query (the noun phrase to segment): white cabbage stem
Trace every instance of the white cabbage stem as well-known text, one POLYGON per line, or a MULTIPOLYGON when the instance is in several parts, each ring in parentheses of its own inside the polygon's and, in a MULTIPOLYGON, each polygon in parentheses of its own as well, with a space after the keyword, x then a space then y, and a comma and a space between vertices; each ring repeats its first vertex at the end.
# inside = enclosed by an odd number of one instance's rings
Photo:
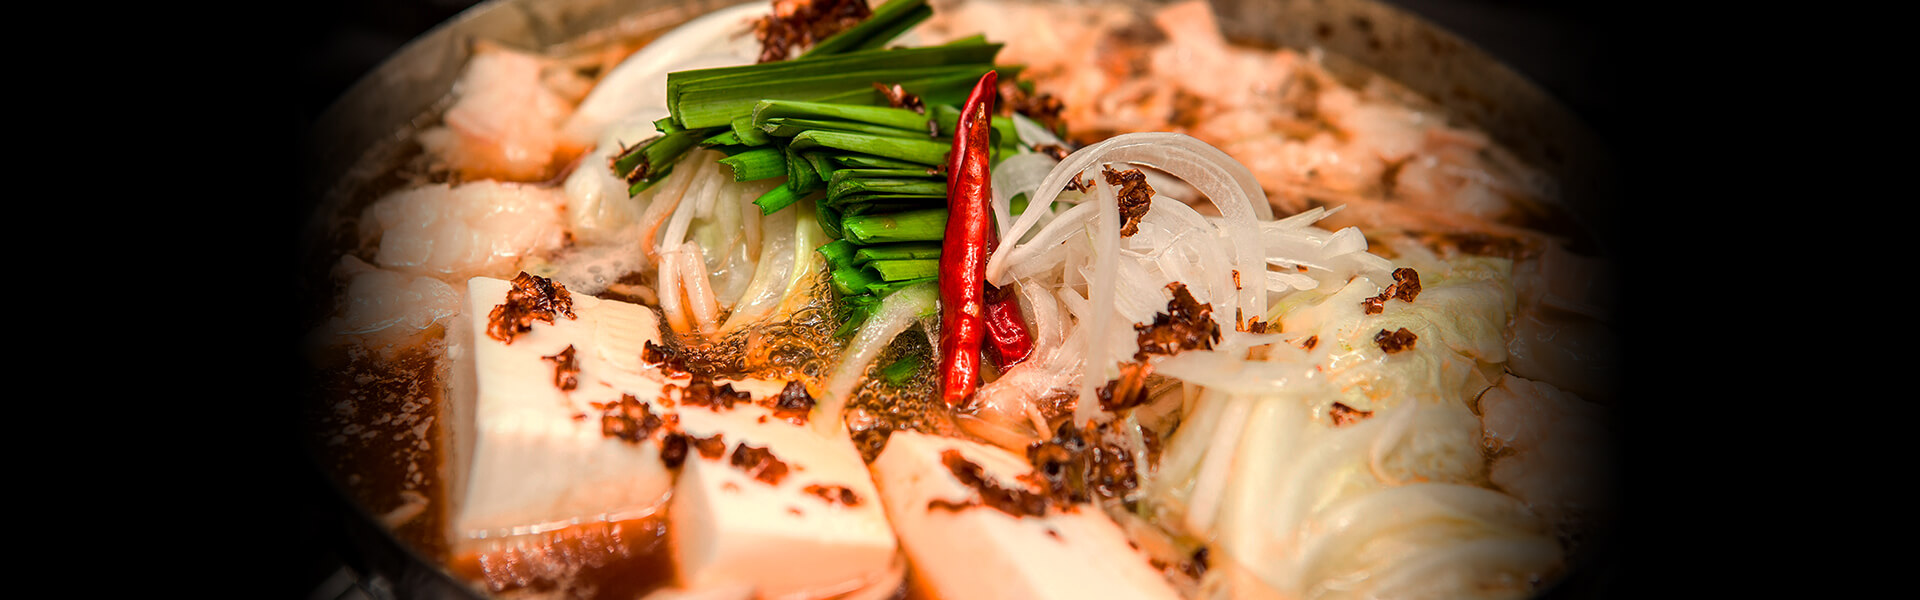
POLYGON ((683 262, 681 276, 687 299, 689 312, 692 319, 693 330, 703 335, 711 335, 718 326, 720 307, 712 288, 710 277, 704 259, 704 251, 696 242, 685 242, 678 257, 683 262))
MULTIPOLYGON (((760 252, 753 278, 720 331, 726 333, 761 321, 771 314, 788 288, 789 278, 797 257, 791 250, 795 236, 795 211, 782 210, 765 217, 767 235, 759 241, 760 252)), ((762 218, 748 217, 746 221, 759 223, 762 218)))

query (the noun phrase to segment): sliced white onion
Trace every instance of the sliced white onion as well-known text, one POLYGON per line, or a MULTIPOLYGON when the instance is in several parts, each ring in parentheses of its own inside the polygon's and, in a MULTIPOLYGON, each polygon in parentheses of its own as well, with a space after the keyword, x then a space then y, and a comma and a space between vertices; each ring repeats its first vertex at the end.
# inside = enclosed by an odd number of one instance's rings
MULTIPOLYGON (((1013 243, 1006 235, 1013 222, 1010 205, 1013 197, 1025 192, 1031 198, 1036 187, 1059 162, 1044 153, 1022 153, 1008 158, 993 166, 991 173, 992 205, 998 234, 1003 245, 1013 243)), ((1047 205, 1036 205, 1029 202, 1027 210, 1046 209, 1047 205)))
POLYGON ((1094 272, 1090 282, 1090 319, 1080 325, 1088 330, 1087 346, 1080 392, 1074 415, 1075 423, 1085 427, 1101 411, 1096 393, 1106 379, 1110 361, 1107 337, 1113 326, 1116 286, 1118 275, 1120 217, 1116 190, 1101 177, 1095 180, 1097 213, 1093 222, 1093 252, 1094 272))
MULTIPOLYGON (((1019 250, 1015 251, 1016 244, 1003 242, 995 253, 996 257, 1003 253, 1017 252, 1010 264, 1029 272, 1043 269, 1052 270, 1052 264, 1037 263, 1041 255, 1059 251, 1059 246, 1075 235, 1085 235, 1086 225, 1097 212, 1097 204, 1092 202, 1076 205, 1064 211, 1033 236, 1031 240, 1017 245, 1019 250)), ((1022 220, 1035 211, 1030 210, 1022 215, 1022 220)), ((994 284, 1001 287, 1008 284, 1003 280, 994 284)), ((1001 240, 1010 240, 1008 236, 1001 240)))
MULTIPOLYGON (((1030 203, 1046 206, 1070 180, 1102 162, 1126 162, 1154 167, 1184 180, 1209 198, 1220 211, 1222 227, 1232 242, 1235 269, 1248 278, 1265 271, 1257 222, 1272 220, 1272 209, 1249 169, 1220 150, 1187 135, 1167 132, 1124 134, 1081 149, 1060 163, 1041 183, 1030 203)), ((1267 299, 1261 284, 1238 288, 1234 305, 1243 314, 1264 314, 1267 299)), ((1008 278, 1007 270, 1015 244, 1003 244, 988 261, 987 279, 996 285, 1006 285, 1008 278)), ((1019 240, 1039 218, 1039 213, 1023 213, 1002 239, 1019 240)), ((1217 304, 1215 309, 1227 313, 1225 303, 1217 304)), ((1231 279, 1231 271, 1215 276, 1231 279)), ((1096 184, 1105 178, 1095 175, 1096 184)))
POLYGON ((1049 351, 1059 345, 1063 337, 1065 325, 1061 318, 1058 302, 1042 285, 1020 285, 1018 290, 1025 301, 1022 304, 1024 316, 1027 322, 1033 325, 1034 346, 1032 352, 1037 355, 1044 351, 1049 351))

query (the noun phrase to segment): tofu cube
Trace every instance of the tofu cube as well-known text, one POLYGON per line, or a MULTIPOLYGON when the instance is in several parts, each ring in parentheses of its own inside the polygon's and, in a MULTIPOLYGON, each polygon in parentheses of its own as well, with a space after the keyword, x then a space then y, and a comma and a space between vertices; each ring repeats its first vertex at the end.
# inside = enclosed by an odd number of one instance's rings
MULTIPOLYGON (((693 438, 721 437, 725 453, 711 459, 690 448, 675 487, 668 518, 681 585, 695 589, 731 582, 751 582, 760 597, 790 596, 823 597, 851 591, 900 584, 897 544, 866 466, 843 428, 795 424, 758 405, 743 403, 722 411, 684 405, 677 407, 682 431, 693 438)), ((728 382, 757 401, 777 396, 783 384, 777 382, 728 382)))
POLYGON ((449 415, 456 443, 450 463, 451 496, 459 499, 450 524, 454 541, 549 529, 583 519, 642 517, 662 507, 673 477, 662 461, 656 441, 631 442, 603 434, 600 403, 617 402, 624 393, 652 404, 670 379, 640 359, 644 343, 661 340, 654 312, 643 306, 573 294, 574 320, 558 315, 552 324, 538 322, 506 343, 487 335, 488 314, 505 301, 512 282, 484 277, 468 281, 468 299, 460 326, 450 329, 450 355, 454 358, 449 415), (557 358, 571 346, 573 352, 575 388, 569 390, 556 383, 557 358))
POLYGON ((1094 505, 1081 504, 1071 511, 1051 506, 1045 516, 1018 517, 989 506, 969 503, 979 499, 979 493, 956 478, 942 460, 943 451, 956 450, 1002 487, 1028 487, 1015 478, 1033 471, 1026 458, 990 445, 905 431, 892 433, 882 453, 871 466, 887 512, 919 582, 931 596, 949 600, 1018 598, 1035 599, 1097 598, 1108 599, 1177 598, 1175 591, 1138 551, 1134 550, 1118 525, 1094 505))

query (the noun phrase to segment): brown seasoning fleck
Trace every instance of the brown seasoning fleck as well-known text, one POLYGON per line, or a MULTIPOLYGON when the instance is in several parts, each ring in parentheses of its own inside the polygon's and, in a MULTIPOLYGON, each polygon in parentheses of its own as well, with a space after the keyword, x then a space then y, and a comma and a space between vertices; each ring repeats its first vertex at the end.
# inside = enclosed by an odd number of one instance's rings
POLYGON ((690 371, 684 357, 673 349, 655 343, 648 339, 644 344, 641 356, 642 361, 647 364, 661 369, 663 373, 670 377, 675 377, 689 375, 690 371))
POLYGON ((772 407, 772 411, 775 416, 797 424, 805 424, 815 403, 803 384, 798 381, 789 381, 776 398, 772 407))
POLYGON ((1411 268, 1403 267, 1393 271, 1394 283, 1389 285, 1377 295, 1362 301, 1364 313, 1369 315, 1383 313, 1385 302, 1390 299, 1398 299, 1409 303, 1413 302, 1422 289, 1418 272, 1411 268))
MULTIPOLYGON (((1138 232, 1140 221, 1149 209, 1154 190, 1146 181, 1144 173, 1138 169, 1131 169, 1124 171, 1116 171, 1110 166, 1103 166, 1103 176, 1109 185, 1120 188, 1117 193, 1118 206, 1122 220, 1121 237, 1130 237, 1138 232)), ((1236 287, 1238 284, 1238 274, 1236 270, 1235 275, 1236 287)))
POLYGON ((1340 427, 1352 424, 1372 416, 1375 411, 1355 409, 1341 402, 1334 402, 1330 409, 1330 416, 1335 426, 1340 427))
POLYGON ((997 114, 1006 116, 1016 113, 1024 115, 1043 125, 1049 131, 1058 132, 1064 129, 1061 115, 1064 109, 1064 103, 1059 99, 1047 93, 1030 94, 1011 78, 1002 81, 997 90, 999 95, 995 104, 997 114))
POLYGON ((531 330, 533 322, 540 321, 553 324, 557 315, 572 319, 577 318, 573 311, 570 293, 563 286, 548 279, 532 275, 523 271, 515 277, 503 303, 495 307, 489 314, 486 332, 491 338, 510 344, 517 335, 531 330))
POLYGON ((803 51, 832 36, 863 21, 871 15, 871 9, 865 0, 775 0, 772 12, 754 23, 753 31, 762 48, 758 58, 760 64, 788 59, 797 50, 803 51))
POLYGON ((1389 332, 1383 329, 1375 336, 1374 341, 1384 351, 1389 354, 1393 354, 1412 349, 1417 339, 1416 335, 1407 329, 1403 327, 1393 332, 1389 332))
POLYGON ((942 452, 942 462, 959 482, 974 489, 979 494, 979 500, 963 502, 936 500, 930 503, 930 509, 937 506, 956 510, 977 505, 986 505, 1016 517, 1031 516, 1045 516, 1048 505, 1048 498, 1029 490, 1005 487, 987 476, 983 468, 967 459, 957 450, 949 449, 942 452))
POLYGON ((774 456, 768 448, 756 447, 742 443, 735 447, 730 460, 732 466, 740 469, 757 480, 770 485, 778 485, 788 473, 790 468, 788 464, 774 456))
POLYGON ((906 91, 900 84, 896 83, 889 85, 874 81, 873 87, 887 98, 890 108, 903 108, 911 110, 918 114, 924 115, 926 111, 923 101, 917 96, 906 91))
POLYGON ((692 445, 702 457, 710 460, 722 458, 727 447, 722 434, 717 433, 706 438, 691 437, 692 445))
POLYGON ((541 360, 553 363, 555 371, 554 380, 555 386, 564 391, 571 391, 576 389, 578 385, 577 375, 580 371, 575 348, 571 343, 562 351, 552 356, 543 356, 541 360))
POLYGON ((856 506, 860 504, 860 499, 849 487, 837 485, 809 484, 802 491, 820 498, 831 505, 836 503, 847 506, 856 506))
POLYGON ((605 404, 602 410, 601 422, 603 436, 619 439, 629 443, 637 443, 649 437, 663 425, 664 421, 650 410, 649 405, 628 394, 622 394, 620 401, 605 404))
POLYGON ((1211 318, 1211 304, 1199 304, 1182 283, 1173 282, 1166 287, 1173 292, 1173 298, 1167 303, 1167 312, 1157 313, 1152 324, 1135 324, 1137 342, 1139 349, 1134 356, 1135 361, 1145 361, 1149 355, 1172 355, 1188 349, 1209 349, 1221 339, 1220 327, 1211 318))

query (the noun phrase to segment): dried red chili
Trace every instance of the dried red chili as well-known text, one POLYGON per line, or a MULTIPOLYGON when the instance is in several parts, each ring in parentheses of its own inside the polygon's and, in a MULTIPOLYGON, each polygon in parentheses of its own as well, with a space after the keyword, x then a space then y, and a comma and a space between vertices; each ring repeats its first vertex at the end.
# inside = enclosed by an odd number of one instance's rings
POLYGON ((980 374, 981 348, 986 331, 984 294, 985 270, 994 231, 991 219, 990 126, 998 73, 990 70, 979 79, 963 107, 948 158, 948 216, 939 266, 939 283, 942 311, 940 348, 944 363, 940 366, 942 397, 949 405, 958 406, 973 394, 980 374))
POLYGON ((1010 288, 999 288, 986 283, 986 323, 991 344, 986 348, 989 356, 999 368, 1005 369, 1024 361, 1031 353, 1033 346, 1031 334, 1023 320, 1017 299, 1010 288))

